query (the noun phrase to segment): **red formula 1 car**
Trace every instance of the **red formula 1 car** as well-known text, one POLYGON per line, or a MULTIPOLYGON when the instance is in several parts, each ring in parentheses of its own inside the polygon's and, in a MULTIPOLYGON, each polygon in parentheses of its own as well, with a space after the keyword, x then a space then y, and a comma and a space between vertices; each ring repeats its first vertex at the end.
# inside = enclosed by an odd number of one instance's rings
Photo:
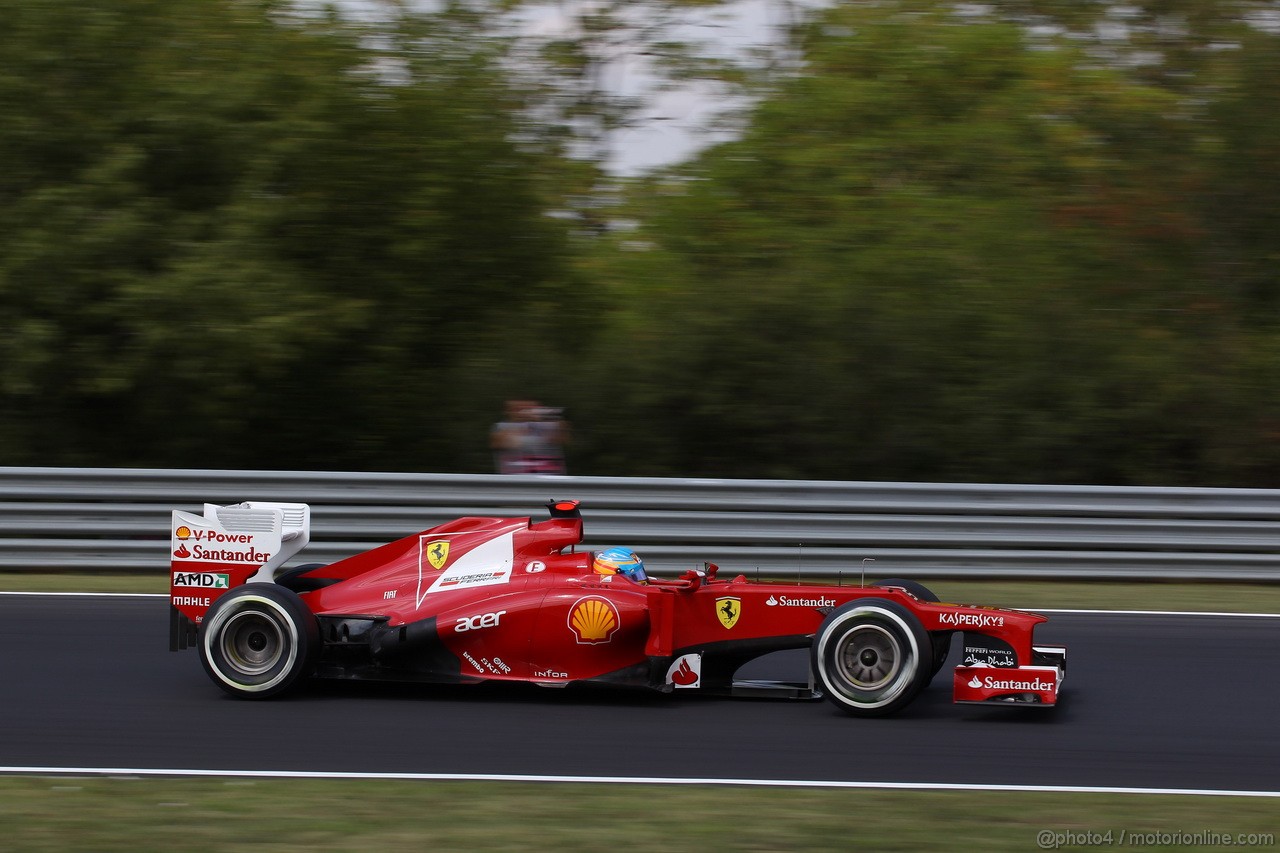
POLYGON ((1047 617, 1027 612, 943 603, 914 581, 896 580, 865 586, 754 582, 742 576, 721 580, 713 564, 670 581, 597 574, 590 550, 578 550, 584 524, 576 500, 550 503, 550 519, 535 523, 529 518, 464 517, 334 563, 278 571, 310 538, 308 505, 252 502, 231 506, 206 505, 203 516, 174 511, 172 528, 171 649, 197 648, 210 678, 230 695, 266 699, 307 677, 461 683, 503 680, 558 686, 581 682, 711 694, 825 698, 856 717, 890 714, 910 703, 946 662, 954 632, 963 633, 963 660, 953 674, 955 702, 1044 707, 1055 705, 1065 669, 1065 648, 1035 645, 1033 629, 1047 617), (811 668, 808 683, 741 681, 734 678, 742 664, 772 651, 809 647, 811 668))

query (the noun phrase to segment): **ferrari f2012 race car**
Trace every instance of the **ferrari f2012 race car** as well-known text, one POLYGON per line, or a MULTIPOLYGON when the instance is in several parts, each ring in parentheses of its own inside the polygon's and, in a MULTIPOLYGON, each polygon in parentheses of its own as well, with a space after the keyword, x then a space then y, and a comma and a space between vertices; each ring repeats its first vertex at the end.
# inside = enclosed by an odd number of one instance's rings
POLYGON ((889 715, 910 703, 946 663, 954 633, 963 634, 963 656, 952 677, 955 702, 1047 707, 1056 704, 1065 668, 1065 648, 1035 644, 1032 632, 1047 617, 1027 612, 939 602, 927 588, 906 579, 868 585, 757 582, 740 575, 724 580, 710 562, 673 579, 634 580, 623 574, 599 574, 593 567, 594 553, 580 548, 584 522, 576 500, 549 503, 549 519, 464 517, 329 564, 280 569, 309 542, 311 513, 307 504, 248 502, 230 506, 205 505, 203 515, 174 511, 171 532, 171 650, 195 647, 213 683, 235 697, 274 697, 309 677, 454 683, 521 681, 547 686, 589 683, 717 695, 811 698, 822 696, 855 717, 889 715), (770 682, 735 678, 744 663, 776 650, 810 648, 808 681, 770 682))

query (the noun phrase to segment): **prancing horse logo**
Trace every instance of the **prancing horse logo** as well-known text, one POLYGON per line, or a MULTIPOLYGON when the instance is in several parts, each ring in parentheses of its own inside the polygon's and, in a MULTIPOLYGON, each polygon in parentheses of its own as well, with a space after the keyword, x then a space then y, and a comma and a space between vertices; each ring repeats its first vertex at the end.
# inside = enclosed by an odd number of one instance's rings
POLYGON ((429 563, 437 570, 441 569, 444 565, 447 559, 450 545, 449 541, 434 541, 426 544, 426 551, 429 563))
POLYGON ((724 597, 716 599, 716 611, 720 622, 727 629, 732 629, 738 620, 741 610, 741 606, 740 599, 736 597, 724 597))

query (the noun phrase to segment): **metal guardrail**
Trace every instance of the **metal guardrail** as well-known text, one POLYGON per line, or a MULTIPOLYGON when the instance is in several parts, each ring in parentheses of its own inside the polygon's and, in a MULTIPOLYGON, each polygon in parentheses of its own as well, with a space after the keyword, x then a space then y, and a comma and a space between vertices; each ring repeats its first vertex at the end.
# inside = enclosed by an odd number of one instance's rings
POLYGON ((133 469, 0 468, 0 571, 164 572, 170 510, 199 511, 204 502, 227 504, 248 500, 297 501, 312 505, 312 543, 294 562, 329 562, 463 515, 544 517, 547 500, 572 497, 582 501, 588 548, 620 543, 636 548, 656 572, 678 571, 710 559, 728 573, 853 577, 865 570, 869 576, 909 575, 917 577, 1280 580, 1280 490, 588 477, 133 469))

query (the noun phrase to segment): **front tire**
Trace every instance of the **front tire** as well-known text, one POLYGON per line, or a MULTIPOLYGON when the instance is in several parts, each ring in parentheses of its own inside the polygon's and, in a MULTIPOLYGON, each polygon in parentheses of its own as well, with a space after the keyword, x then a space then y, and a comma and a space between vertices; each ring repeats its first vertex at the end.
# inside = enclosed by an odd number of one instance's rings
POLYGON ((312 671, 320 644, 318 624, 308 608, 294 592, 274 584, 256 583, 239 587, 219 598, 208 611, 200 627, 199 646, 202 664, 213 681, 228 694, 241 698, 263 699, 278 695, 287 690, 312 671))
POLYGON ((827 699, 853 716, 872 717, 892 714, 910 703, 932 677, 933 650, 929 635, 910 611, 895 602, 877 598, 863 598, 847 603, 827 616, 816 634, 811 651, 812 667, 827 699))
MULTIPOLYGON (((892 578, 876 582, 872 585, 880 588, 891 587, 900 587, 921 601, 935 603, 941 601, 934 592, 919 582, 907 579, 892 578)), ((934 652, 931 676, 937 674, 944 666, 949 655, 952 643, 953 632, 947 631, 936 631, 930 633, 934 652)))

